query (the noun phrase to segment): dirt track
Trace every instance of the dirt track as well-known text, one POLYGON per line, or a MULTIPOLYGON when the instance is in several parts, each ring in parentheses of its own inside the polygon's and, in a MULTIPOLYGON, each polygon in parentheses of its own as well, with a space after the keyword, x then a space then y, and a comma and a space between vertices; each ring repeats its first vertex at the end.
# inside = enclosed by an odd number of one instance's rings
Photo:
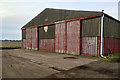
POLYGON ((113 77, 116 78, 118 74, 118 64, 116 63, 106 63, 102 62, 102 63, 97 61, 97 59, 90 59, 77 57, 69 55, 58 54, 45 52, 36 51, 20 49, 14 49, 10 50, 3 50, 2 53, 2 77, 5 78, 43 78, 47 77, 52 78, 87 78, 94 78, 92 77, 99 78, 109 78, 113 77), (84 68, 84 64, 85 66, 86 64, 87 68, 84 68), (102 69, 104 70, 102 73, 102 69), (104 69, 108 68, 107 69, 107 70, 104 69), (81 67, 82 65, 83 67, 81 67), (104 65, 106 66, 103 66, 104 65))

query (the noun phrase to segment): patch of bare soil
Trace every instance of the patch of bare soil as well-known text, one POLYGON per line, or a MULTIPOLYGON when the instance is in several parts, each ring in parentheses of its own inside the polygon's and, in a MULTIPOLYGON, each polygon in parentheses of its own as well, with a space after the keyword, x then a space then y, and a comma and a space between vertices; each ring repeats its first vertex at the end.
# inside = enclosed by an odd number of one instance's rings
POLYGON ((30 61, 29 59, 16 56, 13 55, 6 51, 3 51, 2 58, 2 78, 43 78, 51 74, 58 72, 58 71, 52 69, 41 65, 42 64, 37 64, 30 61))
POLYGON ((120 78, 119 76, 120 74, 119 69, 120 71, 118 63, 112 63, 114 62, 110 63, 112 62, 107 62, 95 61, 97 62, 92 62, 92 63, 80 66, 78 66, 69 70, 60 72, 58 73, 53 74, 47 77, 50 78, 54 78, 52 77, 57 78, 116 78, 114 79, 120 78))

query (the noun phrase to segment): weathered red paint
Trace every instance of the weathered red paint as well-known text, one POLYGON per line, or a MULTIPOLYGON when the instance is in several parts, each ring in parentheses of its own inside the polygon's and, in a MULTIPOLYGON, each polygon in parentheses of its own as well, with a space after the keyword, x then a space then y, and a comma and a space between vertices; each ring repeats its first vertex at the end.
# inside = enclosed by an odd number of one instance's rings
POLYGON ((120 45, 120 39, 119 38, 104 38, 104 54, 110 54, 110 51, 111 51, 111 53, 120 53, 120 48, 119 45, 120 45), (108 48, 110 48, 108 49, 108 48), (110 51, 109 50, 110 49, 110 51))
POLYGON ((32 29, 26 29, 26 47, 27 49, 31 49, 32 47, 32 29))
POLYGON ((82 55, 86 55, 97 56, 97 37, 82 37, 82 55))
POLYGON ((101 46, 100 48, 101 44, 101 40, 100 37, 97 37, 97 55, 100 56, 100 50, 101 46))
POLYGON ((26 48, 26 39, 22 39, 21 44, 21 48, 26 48))
POLYGON ((39 39, 39 50, 44 50, 51 51, 55 51, 54 46, 54 39, 39 39))
POLYGON ((32 28, 32 49, 37 50, 38 50, 38 28, 32 28))
POLYGON ((78 20, 76 21, 67 22, 67 53, 72 54, 79 55, 80 53, 80 21, 78 20))
POLYGON ((65 33, 66 35, 65 27, 66 29, 64 21, 63 23, 59 23, 55 25, 55 50, 56 52, 65 53, 65 49, 67 48, 65 48, 66 44, 66 38, 65 33))

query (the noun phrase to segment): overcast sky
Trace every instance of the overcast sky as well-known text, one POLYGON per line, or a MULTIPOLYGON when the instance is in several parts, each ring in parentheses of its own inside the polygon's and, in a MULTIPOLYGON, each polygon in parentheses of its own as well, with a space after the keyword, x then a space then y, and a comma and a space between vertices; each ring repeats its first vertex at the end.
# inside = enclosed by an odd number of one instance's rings
POLYGON ((17 39, 17 40, 21 39, 21 27, 31 20, 33 18, 43 10, 46 8, 53 8, 64 9, 75 10, 79 10, 96 11, 100 11, 105 10, 105 14, 106 13, 112 16, 117 19, 118 19, 118 1, 120 0, 100 0, 100 1, 98 0, 94 1, 96 0, 91 0, 91 3, 89 0, 85 0, 79 1, 81 0, 75 0, 73 1, 69 0, 69 3, 68 0, 62 0, 58 1, 54 0, 51 0, 51 2, 46 0, 42 1, 38 0, 19 0, 21 1, 13 0, 3 0, 3 1, 1 0, 0 3, 0 15, 3 15, 1 16, 0 17, 0 21, 2 28, 1 30, 0 28, 0 34, 2 34, 2 39, 17 39))

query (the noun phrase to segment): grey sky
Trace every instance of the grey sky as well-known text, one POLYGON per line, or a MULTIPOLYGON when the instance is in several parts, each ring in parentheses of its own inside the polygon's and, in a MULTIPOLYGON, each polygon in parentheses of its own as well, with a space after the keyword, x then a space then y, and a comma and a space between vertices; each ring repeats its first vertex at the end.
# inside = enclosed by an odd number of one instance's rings
POLYGON ((21 39, 21 30, 20 30, 23 25, 24 25, 38 14, 43 10, 46 8, 54 8, 63 9, 78 10, 82 10, 97 11, 101 11, 103 9, 106 11, 104 12, 112 16, 117 19, 118 19, 118 0, 110 0, 110 2, 94 2, 95 1, 91 2, 87 2, 88 1, 86 0, 85 0, 86 2, 71 2, 72 1, 68 2, 41 2, 37 1, 37 2, 30 0, 29 2, 15 2, 15 0, 13 0, 13 2, 6 1, 4 0, 4 2, 2 2, 2 8, 0 8, 0 12, 2 15, 2 17, 0 17, 2 20, 2 33, 1 31, 2 35, 2 39, 21 39))

